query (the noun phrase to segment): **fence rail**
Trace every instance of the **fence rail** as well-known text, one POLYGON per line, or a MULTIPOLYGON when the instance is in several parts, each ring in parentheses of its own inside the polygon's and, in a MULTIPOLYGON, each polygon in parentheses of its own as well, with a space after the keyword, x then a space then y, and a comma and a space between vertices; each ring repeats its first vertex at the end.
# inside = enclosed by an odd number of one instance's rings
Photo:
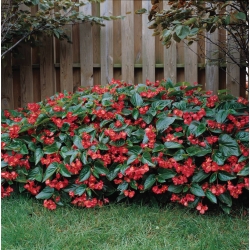
MULTIPOLYGON (((208 41, 203 39, 189 47, 182 43, 173 43, 169 49, 163 47, 158 37, 152 37, 152 30, 146 28, 149 24, 146 15, 135 15, 134 11, 142 8, 151 9, 150 1, 138 1, 106 0, 103 4, 93 3, 80 8, 87 15, 125 15, 125 20, 105 21, 106 27, 92 26, 88 23, 70 25, 64 26, 72 40, 72 44, 49 37, 43 36, 42 41, 42 46, 38 48, 31 48, 25 45, 20 49, 22 59, 7 58, 7 67, 2 66, 2 109, 10 109, 24 106, 30 102, 37 102, 64 90, 75 91, 78 86, 91 86, 99 84, 105 85, 113 78, 122 80, 136 84, 143 82, 147 79, 152 81, 170 78, 175 82, 184 81, 201 83, 204 89, 215 90, 227 88, 235 95, 245 95, 244 89, 239 87, 246 81, 245 69, 232 66, 232 64, 214 65, 209 64, 202 55, 204 51, 211 54, 214 49, 208 41), (233 72, 234 78, 228 75, 227 72, 233 72)), ((227 33, 217 31, 209 39, 227 40, 227 33)), ((159 7, 169 8, 164 0, 159 7)))

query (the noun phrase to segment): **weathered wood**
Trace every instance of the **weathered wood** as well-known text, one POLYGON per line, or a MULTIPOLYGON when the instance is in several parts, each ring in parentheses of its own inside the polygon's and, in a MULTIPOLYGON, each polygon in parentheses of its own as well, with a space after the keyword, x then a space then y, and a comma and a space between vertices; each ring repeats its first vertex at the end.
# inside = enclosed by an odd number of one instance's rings
POLYGON ((54 56, 53 49, 53 38, 48 36, 44 35, 41 39, 40 56, 40 82, 41 96, 41 100, 42 100, 55 94, 55 76, 54 59, 53 54, 54 56))
POLYGON ((185 44, 184 50, 185 58, 185 81, 190 82, 192 85, 194 82, 198 82, 198 74, 197 55, 197 42, 194 42, 193 44, 189 46, 185 44))
MULTIPOLYGON (((177 81, 177 75, 176 77, 177 71, 177 65, 176 67, 177 61, 177 54, 176 43, 174 40, 169 48, 166 48, 164 45, 164 78, 166 79, 170 78, 174 83, 177 81)), ((169 10, 170 8, 170 6, 167 1, 164 1, 163 4, 163 9, 165 10, 169 10)))
POLYGON ((240 63, 240 54, 236 44, 231 37, 231 36, 228 32, 227 37, 227 50, 230 54, 230 58, 229 56, 227 56, 226 79, 226 87, 232 95, 237 96, 241 95, 240 94, 240 67, 236 64, 234 62, 240 63))
POLYGON ((134 5, 133 1, 121 1, 121 14, 126 17, 121 23, 121 28, 122 34, 121 32, 122 44, 122 79, 127 82, 129 83, 133 83, 134 81, 134 40, 133 36, 134 32, 134 5), (130 13, 131 14, 126 14, 126 13, 130 13))
MULTIPOLYGON (((66 40, 62 40, 60 44, 60 91, 62 92, 65 90, 72 92, 73 90, 73 51, 72 44, 68 43, 66 40)), ((65 32, 70 38, 71 40, 72 32, 72 26, 70 25, 68 25, 64 27, 65 32)))
POLYGON ((30 46, 27 44, 23 44, 21 50, 22 58, 20 61, 20 75, 21 95, 21 106, 23 107, 30 103, 34 101, 33 94, 33 76, 32 67, 31 50, 30 46))
MULTIPOLYGON (((152 34, 152 30, 148 28, 148 16, 146 15, 142 15, 142 54, 143 74, 143 78, 142 80, 144 84, 147 80, 151 81, 155 81, 155 38, 152 34)), ((147 10, 149 12, 152 6, 150 1, 143 1, 142 4, 142 8, 148 9, 147 10)))
POLYGON ((4 109, 13 109, 14 107, 13 85, 13 81, 12 68, 10 67, 11 63, 11 55, 9 54, 7 54, 5 58, 2 62, 1 67, 1 108, 4 109))
POLYGON ((219 33, 218 29, 213 32, 214 33, 207 32, 205 36, 206 36, 205 42, 206 54, 206 61, 205 59, 206 65, 206 89, 212 91, 216 94, 219 88, 219 67, 218 63, 219 55, 218 46, 215 45, 219 43, 219 33))
MULTIPOLYGON (((100 39, 101 45, 101 84, 104 85, 108 83, 112 80, 113 76, 113 22, 111 21, 104 21, 105 27, 101 27, 101 35, 100 39)), ((113 14, 113 6, 112 1, 107 1, 103 3, 102 3, 100 7, 100 15, 103 16, 112 16, 113 14)))
MULTIPOLYGON (((140 15, 134 15, 134 53, 134 60, 135 64, 142 64, 142 16, 140 15)), ((134 10, 137 10, 142 9, 142 1, 134 1, 134 10)), ((137 73, 135 72, 135 84, 137 80, 136 79, 138 79, 136 75, 137 73)), ((116 36, 116 33, 115 34, 116 36)))
MULTIPOLYGON (((88 22, 87 22, 80 25, 80 54, 81 74, 81 85, 84 86, 93 86, 93 45, 92 28, 90 23, 88 22)), ((84 6, 80 6, 80 11, 84 13, 86 15, 92 15, 92 8, 91 3, 89 3, 84 6)))

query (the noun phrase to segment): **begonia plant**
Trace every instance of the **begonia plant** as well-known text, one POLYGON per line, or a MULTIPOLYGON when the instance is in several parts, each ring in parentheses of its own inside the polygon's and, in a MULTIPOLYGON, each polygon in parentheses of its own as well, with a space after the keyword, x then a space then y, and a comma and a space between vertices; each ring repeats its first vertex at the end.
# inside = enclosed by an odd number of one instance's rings
POLYGON ((109 202, 110 197, 115 198, 118 202, 124 199, 136 200, 142 197, 161 201, 178 203, 196 209, 203 214, 213 202, 229 214, 233 202, 249 187, 248 146, 248 128, 249 122, 248 101, 243 98, 236 98, 223 91, 216 95, 209 91, 203 91, 199 85, 192 86, 185 82, 174 84, 169 80, 165 80, 135 85, 113 80, 108 86, 81 87, 74 93, 59 93, 39 103, 30 103, 24 108, 2 111, 2 139, 1 143, 2 171, 2 197, 8 196, 15 190, 29 193, 42 201, 45 207, 52 210, 61 205, 71 203, 79 207, 96 207, 109 202))

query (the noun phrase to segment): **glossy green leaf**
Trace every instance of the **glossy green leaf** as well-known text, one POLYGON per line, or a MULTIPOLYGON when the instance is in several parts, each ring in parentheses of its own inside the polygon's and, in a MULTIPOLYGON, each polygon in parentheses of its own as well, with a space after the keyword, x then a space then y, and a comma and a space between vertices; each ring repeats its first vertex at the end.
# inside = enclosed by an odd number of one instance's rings
POLYGON ((229 193, 228 191, 218 196, 219 200, 226 204, 227 206, 231 207, 232 205, 232 198, 229 193))
POLYGON ((44 147, 43 150, 45 154, 52 154, 58 152, 61 146, 61 143, 57 142, 56 142, 52 144, 44 147))
POLYGON ((177 118, 173 117, 166 117, 162 118, 159 118, 156 123, 156 128, 158 132, 162 132, 166 130, 175 120, 177 118))
POLYGON ((46 186, 40 193, 35 196, 37 200, 38 199, 48 199, 52 196, 54 192, 54 188, 52 188, 48 186, 46 186))
POLYGON ((182 192, 183 188, 183 186, 181 185, 175 185, 171 184, 170 186, 169 184, 168 191, 174 193, 178 193, 182 192))
POLYGON ((217 172, 215 172, 210 176, 209 181, 209 183, 212 183, 216 181, 217 179, 217 172))
POLYGON ((218 176, 219 180, 224 181, 226 181, 231 180, 236 178, 236 176, 232 175, 227 172, 223 171, 219 171, 218 176))
POLYGON ((215 195, 209 190, 208 189, 205 193, 206 196, 211 202, 216 204, 217 203, 217 199, 215 195))
POLYGON ((179 143, 175 142, 165 142, 164 145, 167 149, 170 149, 183 148, 183 145, 179 143))
POLYGON ((37 148, 35 151, 34 156, 35 161, 35 165, 37 165, 41 158, 43 157, 44 153, 42 149, 41 148, 37 148))
POLYGON ((75 135, 74 137, 73 135, 73 144, 79 149, 83 150, 84 148, 82 144, 82 140, 80 136, 75 135))
POLYGON ((142 161, 144 164, 148 164, 148 166, 155 167, 155 165, 152 161, 152 160, 151 156, 149 152, 144 152, 142 156, 142 161))
POLYGON ((36 167, 30 171, 28 177, 29 180, 38 180, 36 181, 40 182, 42 181, 43 173, 43 169, 40 167, 36 167))
POLYGON ((219 136, 219 150, 224 156, 228 157, 233 155, 235 156, 239 156, 241 154, 238 143, 230 136, 226 134, 223 134, 219 136))
POLYGON ((147 190, 151 188, 156 181, 156 177, 155 174, 150 174, 146 179, 144 183, 144 190, 147 190))
POLYGON ((158 170, 159 175, 157 176, 159 177, 166 180, 167 179, 173 178, 173 177, 177 175, 178 174, 174 171, 170 169, 160 168, 158 170))
POLYGON ((67 177, 71 177, 71 173, 69 171, 65 166, 64 164, 58 164, 59 170, 59 172, 62 176, 67 177))
POLYGON ((239 171, 237 175, 240 176, 249 176, 249 164, 248 164, 240 171, 239 171))
POLYGON ((196 182, 196 183, 200 182, 205 179, 210 175, 209 173, 205 173, 203 170, 199 170, 198 172, 194 174, 192 178, 192 182, 196 182))
POLYGON ((44 176, 42 182, 46 181, 48 179, 56 172, 58 168, 58 163, 56 162, 54 162, 50 164, 46 170, 44 174, 44 176))
POLYGON ((202 188, 196 183, 192 183, 190 188, 190 192, 195 195, 199 197, 201 197, 205 196, 205 194, 202 188))
POLYGON ((128 148, 128 155, 137 155, 141 154, 142 150, 142 148, 140 146, 136 145, 135 146, 129 147, 128 148))
POLYGON ((134 107, 141 107, 143 103, 143 100, 141 96, 136 92, 137 93, 135 93, 132 95, 130 100, 134 107))
POLYGON ((84 184, 81 185, 74 190, 74 194, 80 196, 84 193, 85 193, 87 186, 84 184))
POLYGON ((79 175, 79 181, 82 182, 86 180, 90 177, 91 173, 91 169, 89 165, 84 165, 82 170, 81 171, 79 175))

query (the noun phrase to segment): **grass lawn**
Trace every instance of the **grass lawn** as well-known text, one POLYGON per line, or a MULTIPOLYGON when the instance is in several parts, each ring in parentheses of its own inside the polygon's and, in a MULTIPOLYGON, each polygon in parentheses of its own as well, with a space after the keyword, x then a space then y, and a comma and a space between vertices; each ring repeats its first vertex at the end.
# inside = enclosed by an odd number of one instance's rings
POLYGON ((50 211, 45 209, 42 204, 35 200, 20 195, 1 200, 1 220, 2 225, 1 236, 1 244, 2 250, 50 250, 152 250, 197 250, 239 250, 249 249, 249 223, 248 216, 241 211, 238 216, 231 216, 220 213, 208 212, 204 215, 198 215, 196 211, 183 208, 171 204, 164 208, 151 207, 147 206, 119 204, 113 204, 101 208, 89 209, 80 209, 73 207, 60 207, 54 211, 50 211))

